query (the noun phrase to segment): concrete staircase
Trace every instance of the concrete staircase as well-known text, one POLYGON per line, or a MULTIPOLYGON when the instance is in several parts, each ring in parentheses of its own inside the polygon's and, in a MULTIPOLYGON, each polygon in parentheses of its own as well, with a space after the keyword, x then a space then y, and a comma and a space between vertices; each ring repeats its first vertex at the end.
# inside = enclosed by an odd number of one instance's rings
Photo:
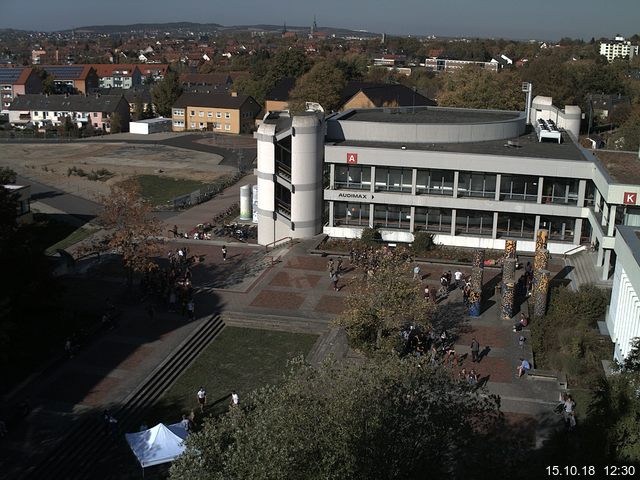
POLYGON ((602 281, 603 266, 597 267, 596 265, 597 253, 586 251, 582 251, 573 255, 567 256, 564 260, 566 266, 574 267, 567 277, 571 279, 570 288, 576 292, 583 285, 591 284, 605 288, 612 285, 612 280, 602 281))
POLYGON ((319 318, 273 315, 257 314, 242 312, 233 312, 228 311, 221 314, 225 325, 239 327, 282 331, 296 333, 304 333, 321 335, 325 333, 329 330, 329 324, 330 320, 327 318, 319 318))

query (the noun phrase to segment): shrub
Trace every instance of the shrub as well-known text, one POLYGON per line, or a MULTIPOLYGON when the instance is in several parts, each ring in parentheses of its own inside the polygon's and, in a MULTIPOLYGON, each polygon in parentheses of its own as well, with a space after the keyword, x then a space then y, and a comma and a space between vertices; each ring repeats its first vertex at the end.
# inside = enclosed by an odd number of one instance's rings
POLYGON ((378 245, 381 240, 381 235, 377 229, 369 228, 365 228, 362 232, 361 236, 361 240, 365 245, 374 247, 378 245))
POLYGON ((433 234, 425 232, 418 232, 414 234, 414 240, 412 244, 412 252, 416 255, 426 254, 425 253, 431 250, 435 247, 433 234))

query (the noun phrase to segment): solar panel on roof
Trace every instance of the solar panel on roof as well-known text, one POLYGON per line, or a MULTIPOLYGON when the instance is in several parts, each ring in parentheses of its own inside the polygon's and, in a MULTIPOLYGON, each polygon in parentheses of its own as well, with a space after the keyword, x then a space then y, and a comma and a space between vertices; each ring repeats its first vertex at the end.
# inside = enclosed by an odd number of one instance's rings
POLYGON ((23 68, 0 68, 0 83, 12 83, 18 80, 22 72, 23 68))
POLYGON ((74 79, 79 77, 84 69, 84 66, 46 66, 45 69, 48 73, 52 75, 59 80, 74 79))

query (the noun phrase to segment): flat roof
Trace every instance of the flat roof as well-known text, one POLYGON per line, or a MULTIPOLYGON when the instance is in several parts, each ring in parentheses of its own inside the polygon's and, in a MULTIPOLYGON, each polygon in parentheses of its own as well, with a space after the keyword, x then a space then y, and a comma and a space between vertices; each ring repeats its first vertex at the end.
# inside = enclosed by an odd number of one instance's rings
POLYGON ((593 153, 601 164, 607 171, 614 181, 623 184, 640 184, 640 159, 637 152, 628 152, 604 150, 595 150, 593 153))
POLYGON ((634 226, 619 225, 617 227, 618 233, 622 238, 629 248, 639 267, 640 265, 640 227, 634 226))
POLYGON ((407 106, 398 108, 366 109, 349 111, 334 119, 339 121, 344 120, 350 121, 391 123, 434 124, 461 124, 492 123, 517 119, 525 114, 521 112, 498 111, 492 110, 482 110, 455 108, 429 107, 416 107, 407 106))
POLYGON ((131 122, 131 123, 142 124, 150 124, 154 123, 171 122, 172 120, 173 119, 162 117, 159 117, 155 118, 139 120, 131 122))
POLYGON ((530 132, 512 139, 461 143, 422 143, 418 144, 365 141, 343 141, 329 142, 328 144, 345 146, 399 149, 405 146, 407 150, 424 150, 428 151, 493 155, 501 155, 518 157, 554 159, 581 161, 588 161, 567 134, 562 132, 563 143, 559 144, 555 141, 547 141, 539 142, 535 132, 530 132))

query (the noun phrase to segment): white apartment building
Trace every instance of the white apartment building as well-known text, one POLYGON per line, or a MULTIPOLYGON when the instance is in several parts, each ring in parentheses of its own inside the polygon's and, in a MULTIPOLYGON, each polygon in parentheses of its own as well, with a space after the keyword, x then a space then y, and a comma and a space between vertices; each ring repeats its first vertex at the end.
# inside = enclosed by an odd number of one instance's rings
POLYGON ((638 54, 638 45, 632 45, 630 41, 626 41, 624 37, 620 36, 616 36, 615 39, 608 42, 604 42, 600 43, 600 54, 606 57, 609 62, 611 62, 616 58, 626 58, 631 59, 638 54))

